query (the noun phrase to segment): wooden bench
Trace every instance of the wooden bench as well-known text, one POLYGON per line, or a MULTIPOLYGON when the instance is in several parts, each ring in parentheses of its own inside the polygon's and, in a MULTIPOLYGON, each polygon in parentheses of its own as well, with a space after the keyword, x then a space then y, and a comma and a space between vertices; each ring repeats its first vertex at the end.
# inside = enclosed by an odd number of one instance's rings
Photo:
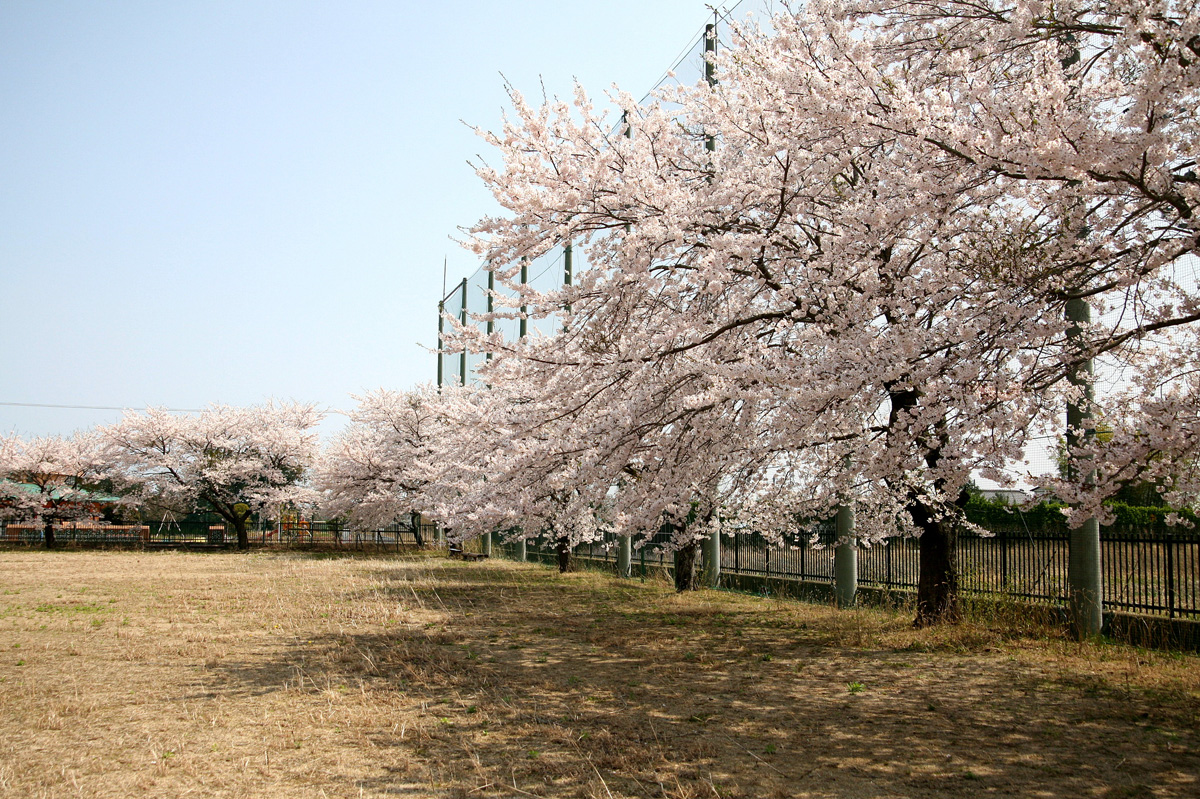
POLYGON ((485 555, 478 553, 466 552, 458 545, 451 544, 448 549, 449 557, 453 558, 458 557, 465 561, 472 562, 486 559, 485 555))

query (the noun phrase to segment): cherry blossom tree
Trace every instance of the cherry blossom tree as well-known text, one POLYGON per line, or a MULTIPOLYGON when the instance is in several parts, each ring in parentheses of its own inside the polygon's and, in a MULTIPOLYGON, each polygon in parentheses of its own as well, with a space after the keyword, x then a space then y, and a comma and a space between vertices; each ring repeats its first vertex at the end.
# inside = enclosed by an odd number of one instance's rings
POLYGON ((536 431, 529 429, 528 396, 515 383, 487 388, 480 387, 442 386, 434 401, 440 430, 431 462, 436 464, 436 470, 422 490, 425 512, 440 521, 450 539, 456 541, 496 533, 512 538, 546 535, 557 543, 560 569, 568 569, 572 545, 599 537, 594 512, 580 502, 584 494, 571 484, 564 468, 570 457, 548 453, 543 449, 529 444, 553 433, 553 422, 536 431), (518 431, 532 435, 526 441, 518 431), (537 460, 527 460, 525 455, 533 455, 537 460))
MULTIPOLYGON (((428 388, 406 392, 379 390, 358 398, 358 407, 350 414, 351 425, 326 448, 315 472, 314 485, 321 494, 321 506, 328 517, 345 519, 353 524, 365 527, 385 526, 414 513, 428 512, 424 491, 437 476, 442 459, 451 455, 438 447, 447 431, 438 414, 437 405, 440 395, 428 388)), ((417 543, 422 544, 419 525, 415 525, 417 543)))
POLYGON ((105 467, 95 435, 81 433, 70 437, 52 436, 24 439, 14 434, 0 439, 0 517, 10 520, 40 522, 43 526, 44 546, 48 549, 56 547, 55 524, 73 520, 88 518, 97 512, 93 494, 87 489, 103 478, 105 467))
POLYGON ((499 503, 544 494, 560 482, 587 507, 607 505, 618 528, 654 531, 704 493, 776 539, 848 500, 858 505, 859 535, 869 541, 911 531, 922 536, 918 623, 953 619, 957 613, 954 550, 965 486, 973 473, 1003 479, 1033 433, 1059 425, 1065 402, 1088 406, 1086 362, 1107 353, 1143 368, 1137 349, 1148 336, 1200 320, 1195 286, 1177 278, 1180 261, 1197 250, 1197 11, 1181 3, 985 3, 820 3, 774 20, 770 34, 744 30, 739 46, 718 57, 719 86, 686 88, 664 97, 672 103, 639 108, 626 93, 611 96, 626 122, 619 131, 579 88, 573 101, 531 106, 513 92, 514 117, 499 133, 483 135, 499 149, 503 165, 478 169, 508 213, 475 226, 473 244, 533 315, 562 314, 563 334, 512 342, 457 326, 450 345, 494 354, 481 378, 524 395, 522 423, 509 428, 511 458, 488 478, 499 503), (591 267, 561 292, 539 294, 514 280, 521 258, 537 256, 566 240, 585 251, 591 267), (1123 323, 1106 328, 1067 317, 1080 302, 1129 310, 1123 323), (531 483, 536 464, 558 478, 531 483))
POLYGON ((310 404, 274 402, 259 406, 243 407, 213 405, 196 415, 175 414, 154 407, 142 412, 127 412, 119 423, 100 429, 120 477, 134 489, 136 498, 142 503, 176 505, 211 510, 235 528, 239 549, 249 547, 247 521, 254 512, 270 517, 286 507, 315 501, 315 492, 303 483, 319 452, 315 426, 323 416, 310 404))

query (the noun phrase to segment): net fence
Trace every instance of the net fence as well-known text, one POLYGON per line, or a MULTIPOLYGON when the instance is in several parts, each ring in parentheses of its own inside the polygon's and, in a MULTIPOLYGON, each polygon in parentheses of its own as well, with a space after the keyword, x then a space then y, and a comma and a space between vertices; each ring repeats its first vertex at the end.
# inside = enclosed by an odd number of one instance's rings
MULTIPOLYGON (((670 108, 661 95, 673 88, 696 86, 706 81, 708 31, 715 32, 715 50, 737 46, 738 29, 759 29, 769 32, 772 17, 788 10, 780 0, 743 0, 737 4, 721 7, 696 27, 668 67, 643 96, 641 104, 658 103, 670 108)), ((444 314, 486 332, 499 333, 505 341, 516 341, 522 334, 520 297, 498 279, 489 283, 489 266, 485 264, 456 286, 443 301, 444 314)), ((1065 427, 1065 407, 1061 419, 1049 429, 1031 431, 1023 460, 1006 465, 1003 481, 978 480, 989 493, 1005 493, 1006 498, 1019 502, 1023 491, 1028 499, 1039 478, 1059 474, 1065 427)), ((554 292, 563 285, 565 273, 565 243, 522 264, 522 282, 538 293, 554 292)), ((479 382, 476 374, 487 355, 441 350, 438 362, 439 384, 479 382)), ((1141 323, 1145 309, 1144 300, 1117 302, 1096 308, 1092 324, 1115 331, 1127 330, 1141 323)), ((1130 381, 1128 365, 1103 357, 1096 360, 1096 395, 1099 400, 1129 388, 1130 381)), ((1188 255, 1175 262, 1171 279, 1179 287, 1194 294, 1200 281, 1200 259, 1188 255)), ((562 322, 557 314, 540 309, 529 317, 524 328, 527 335, 554 335, 562 322)), ((587 268, 582 247, 572 251, 572 271, 576 275, 587 268)), ((1145 347, 1165 346, 1166 337, 1146 338, 1145 347)))
MULTIPOLYGON (((498 333, 507 341, 517 341, 521 334, 521 300, 517 293, 492 274, 490 264, 482 264, 475 272, 454 286, 439 304, 438 385, 478 382, 477 371, 488 355, 444 349, 442 331, 447 329, 448 317, 486 333, 498 333)), ((694 31, 685 46, 641 100, 644 105, 669 88, 702 84, 706 79, 706 48, 709 26, 714 27, 717 49, 734 46, 738 26, 769 25, 770 18, 786 9, 780 0, 743 0, 735 4, 720 7, 694 31)), ((576 274, 587 268, 585 252, 574 247, 571 254, 571 270, 566 269, 565 242, 521 264, 523 278, 517 281, 542 294, 556 291, 562 287, 569 270, 576 274)), ((558 313, 529 308, 530 312, 525 328, 526 335, 553 335, 562 324, 558 313)))

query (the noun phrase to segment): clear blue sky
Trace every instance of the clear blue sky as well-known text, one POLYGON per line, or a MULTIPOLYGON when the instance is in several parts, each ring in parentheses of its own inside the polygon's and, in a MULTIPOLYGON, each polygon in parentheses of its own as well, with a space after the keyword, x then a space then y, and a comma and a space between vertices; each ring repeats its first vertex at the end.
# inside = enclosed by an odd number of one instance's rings
MULTIPOLYGON (((444 256, 452 284, 478 265, 449 238, 492 208, 490 196, 465 162, 485 147, 462 122, 497 128, 506 100, 501 73, 528 96, 569 93, 573 77, 597 95, 614 82, 639 96, 655 82, 711 16, 702 0, 575 2, 65 2, 2 0, 0 18, 0 403, 195 408, 214 401, 250 405, 274 396, 347 409, 351 394, 375 387, 406 388, 434 379, 435 358, 420 346, 434 344, 444 256)), ((120 412, 0 406, 0 431, 32 435, 69 432, 118 419, 120 412)))

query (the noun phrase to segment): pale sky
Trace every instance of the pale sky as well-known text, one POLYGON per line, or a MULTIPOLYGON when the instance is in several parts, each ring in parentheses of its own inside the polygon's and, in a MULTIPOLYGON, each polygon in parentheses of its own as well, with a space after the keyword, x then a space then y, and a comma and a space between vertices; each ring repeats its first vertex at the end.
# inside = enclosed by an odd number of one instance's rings
POLYGON ((450 285, 477 269, 473 257, 450 238, 495 206, 466 161, 487 148, 465 124, 498 128, 506 101, 504 76, 529 97, 570 94, 573 77, 597 95, 615 83, 639 96, 651 87, 712 18, 703 0, 452 2, 65 2, 0 0, 0 433, 63 434, 119 419, 120 411, 21 407, 15 404, 195 408, 214 402, 251 405, 273 397, 348 409, 351 394, 378 387, 405 389, 435 377, 434 345, 444 257, 450 285))

